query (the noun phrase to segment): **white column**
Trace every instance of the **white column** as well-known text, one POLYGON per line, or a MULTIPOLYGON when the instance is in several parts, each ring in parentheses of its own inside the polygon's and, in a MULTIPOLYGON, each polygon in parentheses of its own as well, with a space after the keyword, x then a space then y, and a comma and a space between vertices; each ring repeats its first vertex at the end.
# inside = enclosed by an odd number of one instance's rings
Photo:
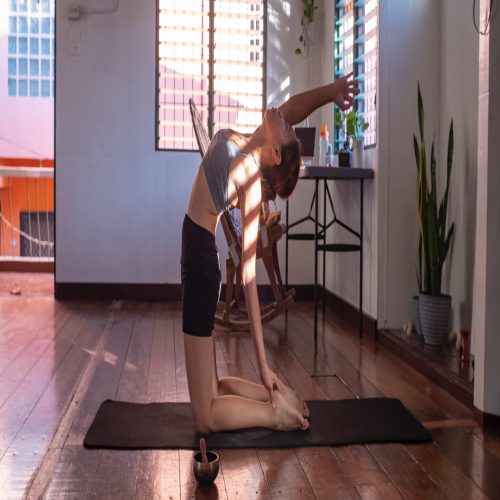
MULTIPOLYGON (((477 196, 474 287, 472 328, 474 339, 475 369, 474 380, 474 406, 484 414, 500 416, 500 219, 500 63, 500 10, 494 2, 494 10, 487 35, 480 36, 479 53, 478 151, 477 196)), ((480 29, 485 30, 485 19, 491 0, 481 0, 480 29)))

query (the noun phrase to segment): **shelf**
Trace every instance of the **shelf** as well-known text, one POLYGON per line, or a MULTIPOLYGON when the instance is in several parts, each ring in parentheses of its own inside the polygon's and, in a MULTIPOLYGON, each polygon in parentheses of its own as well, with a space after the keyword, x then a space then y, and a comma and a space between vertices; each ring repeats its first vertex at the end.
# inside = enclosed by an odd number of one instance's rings
POLYGON ((318 245, 318 251, 335 252, 353 252, 360 251, 361 248, 359 244, 345 244, 336 243, 332 244, 326 244, 318 245))
MULTIPOLYGON (((314 233, 296 233, 294 234, 289 234, 288 237, 289 240, 312 241, 314 241, 315 237, 314 238, 314 233)), ((322 236, 318 235, 318 240, 322 240, 325 238, 322 236)))
POLYGON ((407 337, 402 330, 394 329, 382 329, 378 331, 378 341, 414 368, 467 405, 472 408, 473 404, 473 380, 474 374, 473 361, 465 363, 461 361, 454 347, 448 344, 438 347, 426 345, 422 336, 415 334, 407 337))

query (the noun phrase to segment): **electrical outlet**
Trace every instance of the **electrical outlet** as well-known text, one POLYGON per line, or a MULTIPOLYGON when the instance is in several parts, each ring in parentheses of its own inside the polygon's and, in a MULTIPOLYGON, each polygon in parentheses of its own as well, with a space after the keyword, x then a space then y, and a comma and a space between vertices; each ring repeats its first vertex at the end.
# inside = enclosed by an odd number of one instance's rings
POLYGON ((76 3, 68 3, 67 6, 66 10, 67 18, 70 20, 79 20, 81 15, 80 4, 76 3))

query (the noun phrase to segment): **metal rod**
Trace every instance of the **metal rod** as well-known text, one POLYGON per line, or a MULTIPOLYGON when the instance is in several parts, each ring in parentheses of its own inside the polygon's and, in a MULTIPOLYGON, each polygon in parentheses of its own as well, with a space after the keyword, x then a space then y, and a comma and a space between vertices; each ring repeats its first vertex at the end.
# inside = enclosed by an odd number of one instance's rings
POLYGON ((10 224, 11 222, 10 228, 11 226, 11 244, 12 256, 14 259, 14 239, 12 210, 11 189, 11 185, 10 187, 11 182, 11 178, 9 176, 8 178, 8 192, 9 210, 10 224))
POLYGON ((339 224, 341 226, 349 232, 359 238, 361 237, 361 234, 357 232, 346 224, 344 223, 340 220, 336 218, 335 221, 335 223, 339 224))
POLYGON ((288 265, 289 253, 288 255, 289 250, 288 246, 289 242, 288 243, 289 235, 289 230, 290 228, 288 224, 289 222, 289 202, 287 198, 286 203, 286 224, 285 255, 285 291, 289 290, 288 289, 288 265))
MULTIPOLYGON (((49 214, 48 210, 47 195, 47 181, 45 177, 44 181, 44 185, 45 205, 46 222, 47 226, 47 241, 49 242, 51 241, 50 232, 49 214)), ((47 257, 50 257, 51 249, 50 244, 47 249, 47 257)))
POLYGON ((2 216, 1 220, 2 226, 1 234, 3 246, 3 255, 6 256, 6 240, 5 223, 3 215, 2 197, 2 193, 0 189, 0 213, 2 216))
MULTIPOLYGON (((26 188, 27 192, 27 203, 28 209, 27 213, 28 221, 28 225, 29 229, 28 230, 30 237, 33 237, 33 234, 31 220, 30 198, 29 191, 29 179, 27 178, 26 180, 27 184, 26 188)), ((29 239, 29 256, 33 258, 33 243, 31 239, 29 239)), ((21 243, 21 238, 20 241, 21 243)))
MULTIPOLYGON (((325 282, 326 274, 326 251, 323 246, 323 278, 322 282, 323 288, 323 294, 322 296, 323 302, 322 306, 323 310, 323 317, 324 317, 326 302, 326 280, 325 282)), ((327 182, 326 178, 322 180, 324 185, 323 202, 323 244, 326 244, 326 196, 327 182)))
POLYGON ((315 264, 314 275, 314 335, 315 341, 317 338, 317 282, 318 260, 318 254, 317 256, 318 248, 318 195, 319 179, 315 178, 315 220, 314 243, 315 264))
POLYGON ((363 333, 363 209, 364 187, 363 178, 360 181, 360 277, 359 275, 360 283, 360 296, 359 300, 360 302, 359 319, 360 323, 359 328, 359 336, 362 337, 363 333))
MULTIPOLYGON (((38 203, 37 184, 37 180, 35 177, 34 181, 35 197, 35 211, 37 219, 38 231, 38 239, 41 243, 42 239, 41 234, 40 213, 38 203)), ((38 251, 39 257, 42 257, 42 246, 39 242, 38 245, 38 251)))

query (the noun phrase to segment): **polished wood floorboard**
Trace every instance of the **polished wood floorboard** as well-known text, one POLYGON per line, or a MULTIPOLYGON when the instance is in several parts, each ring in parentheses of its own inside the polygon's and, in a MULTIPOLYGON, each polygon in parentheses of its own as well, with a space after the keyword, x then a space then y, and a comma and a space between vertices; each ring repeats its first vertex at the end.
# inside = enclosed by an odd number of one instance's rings
MULTIPOLYGON (((500 498, 500 434, 483 430, 473 423, 471 410, 373 341, 356 337, 358 333, 329 310, 320 318, 317 344, 312 338, 313 312, 311 303, 300 303, 265 327, 266 350, 271 367, 306 399, 335 399, 382 396, 397 397, 432 431, 433 443, 414 445, 387 444, 308 448, 221 450, 221 471, 213 488, 199 488, 191 473, 192 452, 184 450, 125 451, 87 450, 82 445, 83 437, 101 401, 110 398, 140 402, 189 400, 184 362, 180 303, 113 301, 54 301, 52 275, 0 274, 0 498, 149 499, 221 498, 226 499, 367 499, 434 498, 463 499, 500 498)), ((251 335, 238 332, 215 332, 218 373, 239 376, 258 381, 251 335)))

